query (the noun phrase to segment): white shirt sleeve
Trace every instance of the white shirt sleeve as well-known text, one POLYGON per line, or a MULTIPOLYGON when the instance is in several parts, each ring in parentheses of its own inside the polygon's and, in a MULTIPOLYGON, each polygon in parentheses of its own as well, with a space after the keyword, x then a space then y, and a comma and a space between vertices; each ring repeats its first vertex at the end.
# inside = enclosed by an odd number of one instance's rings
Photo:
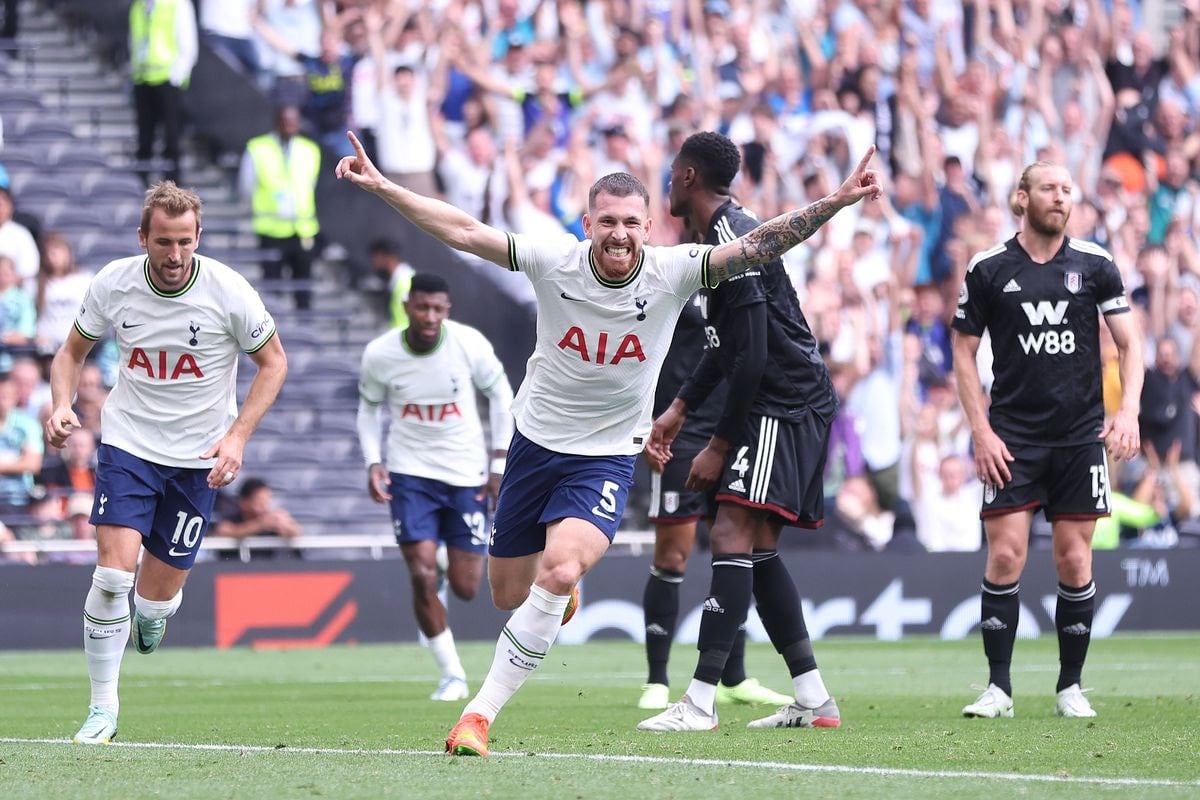
POLYGON ((656 252, 660 269, 678 297, 688 299, 707 282, 708 259, 713 247, 709 245, 697 244, 685 244, 676 246, 658 248, 656 252))
POLYGON ((89 286, 75 321, 76 328, 86 337, 94 340, 100 338, 111 325, 111 320, 107 311, 109 293, 107 283, 105 279, 110 272, 102 270, 89 286))
POLYGON ((579 258, 581 252, 585 253, 591 243, 578 241, 571 235, 564 232, 563 236, 546 240, 541 237, 536 238, 520 234, 508 233, 510 269, 523 273, 533 282, 540 280, 549 270, 568 263, 574 258, 579 258))
POLYGON ((512 436, 514 427, 511 409, 513 393, 502 364, 496 356, 493 348, 488 340, 480 333, 476 331, 472 348, 472 379, 475 385, 488 399, 491 449, 507 449, 512 436))
POLYGON ((182 87, 187 83, 198 58, 198 36, 194 4, 188 0, 182 0, 177 7, 175 17, 175 32, 178 49, 176 59, 172 65, 169 81, 175 86, 182 87))
POLYGON ((275 323, 256 290, 240 275, 233 273, 233 283, 228 292, 226 300, 230 313, 231 331, 241 348, 248 353, 254 353, 266 344, 272 337, 275 332, 275 323))

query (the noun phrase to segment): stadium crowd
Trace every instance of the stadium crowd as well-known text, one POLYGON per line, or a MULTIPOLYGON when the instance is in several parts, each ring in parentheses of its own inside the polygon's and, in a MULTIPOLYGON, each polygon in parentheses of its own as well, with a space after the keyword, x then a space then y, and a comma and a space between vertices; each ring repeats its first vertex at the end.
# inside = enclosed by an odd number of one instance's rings
MULTIPOLYGON (((611 171, 630 171, 650 188, 656 243, 679 242, 690 234, 666 210, 665 193, 671 158, 689 133, 709 129, 726 134, 742 148, 743 167, 732 193, 762 219, 827 195, 871 142, 887 180, 885 200, 843 212, 784 258, 805 313, 823 347, 843 403, 829 448, 825 542, 848 549, 978 550, 980 485, 973 475, 969 432, 954 391, 949 324, 970 258, 1016 232, 1008 202, 1023 166, 1037 160, 1066 164, 1076 184, 1069 235, 1101 243, 1115 258, 1146 336, 1147 377, 1142 399, 1143 456, 1113 475, 1115 517, 1097 528, 1095 547, 1165 547, 1200 541, 1200 475, 1196 452, 1200 386, 1200 259, 1195 238, 1200 219, 1200 2, 1159 3, 1153 20, 1138 0, 539 0, 197 0, 199 37, 282 105, 301 107, 304 131, 332 157, 346 153, 345 129, 355 130, 387 177, 421 192, 435 193, 495 227, 542 236, 581 235, 590 183, 611 171)), ((0 190, 0 339, 6 352, 0 391, 0 511, 44 512, 69 536, 81 453, 46 454, 34 421, 46 406, 45 359, 65 334, 91 274, 74 264, 67 242, 49 230, 34 237, 13 218, 13 197, 0 190), (70 476, 70 484, 50 484, 48 474, 70 476)), ((89 428, 114 370, 101 358, 78 401, 89 428)), ((1105 402, 1111 412, 1120 403, 1115 349, 1106 343, 1105 402)))

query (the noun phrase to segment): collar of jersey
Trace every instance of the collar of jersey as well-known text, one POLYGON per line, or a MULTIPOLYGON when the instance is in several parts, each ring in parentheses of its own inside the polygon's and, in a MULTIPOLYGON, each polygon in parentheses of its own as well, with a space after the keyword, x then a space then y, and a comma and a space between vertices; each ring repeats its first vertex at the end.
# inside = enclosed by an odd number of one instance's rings
POLYGON ((591 271, 596 280, 603 286, 609 288, 620 288, 628 285, 633 282, 640 272, 645 258, 645 249, 643 248, 639 254, 639 259, 635 267, 625 279, 619 282, 613 282, 606 279, 601 275, 596 267, 594 259, 594 252, 590 247, 588 250, 588 260, 591 271))
POLYGON ((194 284, 197 278, 200 266, 200 262, 198 258, 193 255, 192 264, 192 272, 189 280, 183 287, 174 292, 166 292, 157 287, 152 280, 149 265, 148 255, 143 264, 143 271, 147 284, 155 294, 161 297, 176 297, 181 295, 188 291, 194 284))
POLYGON ((415 357, 427 357, 432 355, 438 351, 442 345, 446 337, 446 325, 443 323, 440 327, 439 336, 438 340, 434 347, 425 352, 417 352, 410 347, 407 341, 406 333, 408 329, 406 328, 400 331, 400 338, 403 349, 409 354, 415 357))

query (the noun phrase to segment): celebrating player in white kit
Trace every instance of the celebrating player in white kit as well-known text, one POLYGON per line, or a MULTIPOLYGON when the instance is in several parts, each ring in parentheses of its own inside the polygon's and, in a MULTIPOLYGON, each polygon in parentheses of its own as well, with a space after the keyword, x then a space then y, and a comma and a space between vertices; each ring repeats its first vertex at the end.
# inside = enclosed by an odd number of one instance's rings
POLYGON ((242 276, 220 262, 195 254, 201 230, 201 199, 167 180, 148 191, 137 236, 147 254, 110 262, 92 281, 67 340, 56 354, 51 368, 52 412, 45 425, 51 445, 61 448, 80 423, 71 406, 85 359, 96 341, 112 327, 119 349, 121 366, 116 384, 104 405, 92 522, 97 528, 97 565, 84 608, 84 646, 91 683, 90 713, 73 740, 78 744, 108 743, 117 734, 119 668, 128 637, 140 654, 152 653, 162 641, 167 619, 180 607, 182 589, 212 515, 217 489, 234 481, 241 468, 244 445, 276 397, 287 373, 286 357, 271 318, 258 294, 242 276), (258 369, 239 414, 236 399, 236 373, 240 352, 247 352, 258 369), (128 596, 138 570, 132 624, 128 596))
POLYGON ((488 728, 503 706, 544 659, 557 634, 577 583, 605 552, 615 535, 633 478, 633 465, 651 429, 650 413, 657 379, 682 307, 702 285, 712 286, 756 264, 772 260, 810 235, 840 209, 881 191, 876 174, 867 167, 873 148, 835 193, 801 210, 781 215, 742 237, 721 245, 644 246, 651 232, 648 191, 636 178, 624 173, 608 174, 591 187, 584 224, 589 240, 580 242, 568 236, 550 241, 504 233, 439 200, 418 195, 384 178, 351 133, 356 155, 341 159, 336 175, 378 195, 417 226, 448 245, 528 276, 538 301, 536 345, 514 405, 515 429, 490 541, 489 577, 496 606, 515 610, 500 635, 490 672, 447 739, 446 751, 460 755, 487 755, 488 728))
POLYGON ((363 355, 359 386, 358 435, 368 470, 368 491, 375 502, 390 503, 395 534, 411 574, 415 615, 442 675, 432 700, 455 701, 466 699, 469 691, 439 590, 437 554, 439 540, 446 544, 448 586, 460 599, 472 600, 482 579, 482 555, 486 546, 488 498, 495 499, 504 470, 507 444, 512 435, 511 387, 490 343, 478 330, 448 319, 451 306, 448 283, 438 275, 419 273, 413 276, 405 307, 409 324, 404 330, 391 330, 367 344, 363 355), (492 452, 489 462, 476 402, 476 389, 487 396, 492 452), (378 409, 386 401, 391 419, 384 467, 378 409))

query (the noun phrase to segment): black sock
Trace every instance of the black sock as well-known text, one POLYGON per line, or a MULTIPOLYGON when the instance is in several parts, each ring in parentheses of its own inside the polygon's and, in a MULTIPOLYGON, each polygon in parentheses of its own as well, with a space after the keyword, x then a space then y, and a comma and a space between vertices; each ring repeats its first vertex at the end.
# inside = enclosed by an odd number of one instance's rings
POLYGON ((772 551, 757 551, 753 554, 754 566, 754 595, 759 615, 773 645, 784 658, 792 678, 817 668, 803 615, 799 593, 785 565, 776 552, 772 551))
POLYGON ((648 665, 648 683, 668 684, 667 669, 669 655, 677 624, 679 605, 679 587, 684 577, 681 573, 652 566, 643 597, 645 632, 645 646, 648 665))
POLYGON ((738 630, 744 623, 750 606, 753 589, 753 576, 751 556, 747 554, 714 555, 712 562, 712 576, 709 596, 704 603, 700 627, 698 646, 700 655, 694 676, 697 680, 714 685, 719 682, 738 630))
POLYGON ((994 584, 985 579, 982 584, 981 601, 981 631, 984 649, 989 663, 989 683, 994 684, 1011 697, 1012 693, 1010 672, 1012 655, 1019 621, 1019 582, 1004 585, 994 584))
POLYGON ((730 687, 735 686, 743 682, 747 677, 745 669, 745 649, 746 633, 744 625, 738 629, 721 677, 721 683, 730 687))
POLYGON ((1093 580, 1084 586, 1076 588, 1059 583, 1055 620, 1058 638, 1060 661, 1060 670, 1056 691, 1060 691, 1074 684, 1080 683, 1082 670, 1089 646, 1095 607, 1096 586, 1093 580))

